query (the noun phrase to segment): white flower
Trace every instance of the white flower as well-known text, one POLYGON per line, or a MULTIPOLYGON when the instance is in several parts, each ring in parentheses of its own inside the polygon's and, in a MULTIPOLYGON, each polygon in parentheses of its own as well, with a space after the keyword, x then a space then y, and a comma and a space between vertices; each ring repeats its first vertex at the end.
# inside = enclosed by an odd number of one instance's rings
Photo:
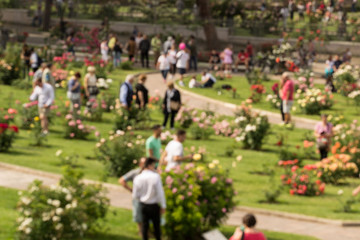
POLYGON ((49 213, 43 213, 42 215, 42 219, 44 222, 49 221, 51 217, 49 213))
POLYGON ((52 219, 53 222, 57 222, 60 221, 60 217, 58 216, 53 216, 52 219))
POLYGON ((236 159, 239 163, 241 161, 243 157, 240 155, 239 156, 238 155, 236 159))
POLYGON ((67 202, 68 201, 71 201, 72 199, 72 195, 71 194, 67 194, 65 198, 67 202))
POLYGON ((59 207, 61 203, 59 200, 53 200, 51 204, 56 207, 59 207))
POLYGON ((116 132, 117 135, 123 136, 125 133, 124 131, 118 130, 116 132))
POLYGON ((32 228, 26 228, 24 232, 26 233, 24 234, 30 234, 32 230, 30 229, 32 228))
POLYGON ((31 199, 27 197, 23 197, 20 199, 23 204, 27 205, 31 203, 31 199))
POLYGON ((87 224, 86 223, 82 223, 81 226, 83 230, 87 230, 87 224))
POLYGON ((105 143, 106 140, 103 138, 101 138, 100 142, 103 143, 105 143))
POLYGON ((75 200, 73 200, 71 205, 72 205, 73 208, 76 208, 77 206, 77 201, 75 200))
POLYGON ((20 196, 24 193, 22 191, 18 191, 18 195, 20 196))
POLYGON ((97 143, 96 146, 98 148, 102 147, 101 146, 101 143, 97 143))
POLYGON ((212 163, 216 165, 218 165, 219 164, 219 160, 213 160, 212 163))
POLYGON ((344 193, 342 189, 341 188, 338 192, 338 195, 342 195, 344 193))
POLYGON ((28 210, 25 210, 24 213, 25 216, 30 216, 31 214, 32 213, 28 210))
POLYGON ((55 227, 56 230, 58 230, 62 229, 63 225, 64 224, 58 223, 55 227))
POLYGON ((61 208, 57 208, 55 211, 57 215, 60 215, 65 211, 61 208))
POLYGON ((65 207, 65 209, 69 209, 73 207, 72 206, 71 204, 67 204, 65 207))
POLYGON ((48 199, 47 202, 47 204, 51 205, 52 203, 52 199, 48 199))
POLYGON ((110 136, 109 139, 111 141, 115 138, 112 136, 110 136))
POLYGON ((114 81, 111 79, 107 79, 106 82, 110 84, 114 81))
POLYGON ((56 151, 55 155, 57 156, 55 157, 58 157, 64 152, 61 150, 57 150, 59 151, 56 151))

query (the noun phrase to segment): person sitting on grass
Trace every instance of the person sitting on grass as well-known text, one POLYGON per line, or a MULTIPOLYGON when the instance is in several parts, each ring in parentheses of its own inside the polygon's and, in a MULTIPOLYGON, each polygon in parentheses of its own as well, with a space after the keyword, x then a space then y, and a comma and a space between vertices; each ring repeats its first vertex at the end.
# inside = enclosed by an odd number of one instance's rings
POLYGON ((201 83, 199 83, 196 79, 196 75, 193 75, 189 82, 189 88, 196 88, 201 87, 201 83))
POLYGON ((266 238, 262 232, 256 230, 255 227, 256 223, 256 219, 254 215, 252 214, 248 214, 243 217, 243 225, 244 225, 241 229, 240 227, 236 228, 236 229, 233 235, 229 240, 240 240, 244 239, 249 240, 266 240, 266 238))
POLYGON ((238 69, 238 65, 243 64, 245 65, 246 71, 247 73, 249 70, 249 57, 248 53, 243 50, 241 50, 237 57, 237 60, 235 64, 235 71, 239 70, 238 69))
POLYGON ((203 85, 204 88, 212 88, 213 86, 216 82, 216 78, 210 73, 206 71, 203 71, 202 75, 202 79, 201 81, 203 85))

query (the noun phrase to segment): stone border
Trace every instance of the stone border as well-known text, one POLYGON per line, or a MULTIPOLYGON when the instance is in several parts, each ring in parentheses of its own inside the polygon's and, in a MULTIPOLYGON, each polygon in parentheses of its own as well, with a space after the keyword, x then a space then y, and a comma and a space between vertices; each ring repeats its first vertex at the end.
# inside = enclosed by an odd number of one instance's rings
MULTIPOLYGON (((260 214, 285 218, 289 219, 293 219, 301 221, 314 222, 320 223, 340 226, 345 227, 360 227, 360 221, 335 220, 328 219, 309 216, 298 214, 284 212, 264 209, 248 207, 244 206, 238 206, 235 210, 246 212, 251 212, 255 214, 260 214)), ((47 172, 26 167, 11 164, 0 162, 0 167, 20 172, 28 174, 36 175, 41 177, 45 177, 53 179, 60 180, 61 175, 54 173, 47 172)), ((114 184, 101 182, 92 180, 84 179, 84 183, 89 184, 102 184, 105 188, 120 192, 126 192, 123 188, 119 186, 114 184)))

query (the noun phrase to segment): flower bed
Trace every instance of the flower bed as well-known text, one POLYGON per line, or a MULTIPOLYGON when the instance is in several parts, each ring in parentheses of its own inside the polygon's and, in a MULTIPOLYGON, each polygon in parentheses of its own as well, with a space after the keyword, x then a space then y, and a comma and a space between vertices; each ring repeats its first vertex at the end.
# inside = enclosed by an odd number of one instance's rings
POLYGON ((64 134, 65 138, 76 139, 86 139, 91 132, 95 130, 95 127, 93 126, 85 125, 80 119, 76 119, 73 115, 69 114, 68 113, 65 117, 66 120, 65 125, 65 129, 64 134))
POLYGON ((334 74, 334 80, 335 86, 338 92, 344 96, 348 96, 349 93, 353 91, 358 87, 356 83, 359 78, 359 72, 358 68, 356 68, 350 65, 342 65, 334 74))

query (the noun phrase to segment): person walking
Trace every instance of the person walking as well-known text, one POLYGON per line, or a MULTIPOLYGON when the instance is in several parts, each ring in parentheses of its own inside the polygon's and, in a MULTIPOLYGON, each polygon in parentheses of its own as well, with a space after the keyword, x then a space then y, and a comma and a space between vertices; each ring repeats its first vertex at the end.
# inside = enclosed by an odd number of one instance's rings
POLYGON ((166 202, 165 195, 160 175, 155 171, 155 165, 157 161, 153 158, 147 158, 144 165, 144 170, 134 179, 133 190, 133 199, 138 200, 140 203, 141 212, 142 216, 142 240, 149 240, 148 234, 150 222, 151 221, 153 225, 154 231, 154 236, 156 240, 161 240, 161 229, 160 224, 161 214, 164 214, 166 209, 166 202))
POLYGON ((333 126, 327 119, 328 116, 326 114, 322 114, 321 117, 321 122, 318 122, 315 126, 314 130, 314 134, 317 140, 317 146, 320 153, 320 160, 327 158, 329 149, 330 149, 331 143, 331 139, 333 135, 333 126))
MULTIPOLYGON (((121 185, 127 190, 132 193, 134 189, 127 183, 132 182, 133 184, 135 177, 137 177, 140 173, 144 166, 146 158, 141 158, 139 162, 139 164, 138 168, 136 168, 126 173, 126 174, 119 178, 118 182, 121 185)), ((137 224, 139 233, 141 234, 142 230, 142 216, 140 207, 140 203, 138 199, 133 199, 132 204, 132 209, 133 221, 137 224)))
POLYGON ((132 75, 127 75, 125 82, 121 85, 120 90, 119 98, 120 100, 121 106, 126 109, 129 110, 131 107, 133 99, 133 89, 132 85, 134 81, 134 76, 132 75))
POLYGON ((197 48, 195 38, 192 34, 190 37, 189 43, 188 41, 188 46, 190 53, 189 69, 191 70, 194 69, 194 71, 197 71, 197 48))
POLYGON ((41 122, 42 132, 43 136, 48 134, 48 115, 50 111, 50 108, 54 101, 54 90, 50 84, 44 83, 43 83, 41 78, 37 78, 35 82, 35 88, 34 88, 32 93, 30 96, 30 100, 33 101, 38 100, 38 109, 39 117, 41 122))
POLYGON ((76 72, 70 79, 68 83, 68 89, 67 96, 68 98, 71 102, 70 110, 75 114, 77 113, 77 109, 78 111, 81 107, 81 85, 80 81, 81 75, 79 72, 76 72))
POLYGON ((122 47, 122 46, 119 40, 116 40, 116 41, 113 51, 113 64, 115 67, 119 67, 121 63, 121 56, 123 52, 122 47))
POLYGON ((180 43, 179 47, 180 51, 176 54, 176 59, 177 61, 176 66, 179 71, 180 75, 179 83, 182 87, 183 86, 185 85, 183 81, 184 74, 186 74, 187 70, 189 67, 189 55, 186 50, 186 46, 185 43, 180 43))
POLYGON ((35 83, 38 78, 44 79, 43 78, 43 74, 46 68, 47 68, 47 64, 46 63, 42 63, 40 66, 40 68, 39 68, 34 72, 33 79, 33 88, 35 88, 35 83))
POLYGON ((21 57, 21 58, 23 61, 24 65, 23 70, 24 70, 23 74, 25 79, 27 77, 30 82, 29 72, 30 68, 30 60, 31 52, 27 44, 24 44, 22 48, 21 57))
POLYGON ((105 38, 101 43, 100 48, 102 59, 105 63, 107 63, 109 58, 108 55, 109 50, 108 43, 108 42, 105 38))
POLYGON ((230 44, 229 46, 225 48, 222 54, 222 59, 224 66, 224 70, 225 75, 227 78, 231 78, 232 67, 233 59, 233 54, 232 47, 230 44))
POLYGON ((159 58, 162 45, 161 39, 160 38, 160 34, 157 34, 156 36, 152 38, 151 43, 151 47, 154 54, 154 66, 156 66, 158 58, 159 58))
POLYGON ((31 52, 30 59, 30 64, 33 71, 35 73, 38 69, 40 65, 39 61, 39 57, 34 48, 31 48, 30 51, 31 52))
POLYGON ((148 103, 148 90, 145 86, 145 83, 147 79, 147 77, 145 74, 141 74, 139 77, 139 81, 136 85, 135 87, 136 91, 136 103, 139 107, 141 109, 146 109, 146 107, 148 103))
POLYGON ((94 66, 89 66, 87 69, 87 73, 84 78, 84 86, 86 97, 88 100, 86 104, 87 108, 90 109, 94 100, 97 96, 99 94, 99 90, 97 86, 97 78, 95 74, 96 70, 94 66))
POLYGON ((168 52, 171 48, 173 44, 172 45, 173 40, 171 36, 168 36, 167 41, 164 42, 163 46, 163 50, 165 53, 169 53, 168 52))
POLYGON ((147 157, 151 157, 156 159, 159 161, 161 157, 161 142, 160 138, 162 130, 161 127, 161 125, 155 125, 152 127, 153 133, 146 141, 146 155, 147 157))
POLYGON ((137 63, 139 59, 139 49, 140 43, 143 39, 143 35, 140 31, 135 38, 136 47, 135 58, 135 63, 137 63))
POLYGON ((168 55, 164 52, 163 51, 161 55, 158 59, 157 63, 156 68, 159 69, 163 78, 164 83, 166 83, 167 75, 170 69, 170 61, 168 55))
POLYGON ((42 79, 43 83, 47 83, 51 85, 53 88, 54 90, 55 88, 55 81, 52 75, 52 71, 53 65, 50 63, 46 63, 48 64, 44 63, 46 64, 46 68, 43 70, 42 75, 42 79))
POLYGON ((193 159, 193 155, 184 156, 184 152, 183 143, 186 139, 186 131, 182 130, 178 130, 176 134, 176 135, 175 139, 169 142, 166 147, 165 150, 162 155, 160 161, 160 165, 166 165, 166 171, 168 171, 178 166, 183 162, 189 160, 193 159))
POLYGON ((143 67, 149 68, 149 55, 150 45, 151 45, 149 40, 147 36, 148 35, 144 35, 142 40, 139 45, 140 51, 140 55, 142 67, 145 68, 143 67))
POLYGON ((176 88, 175 90, 174 83, 170 82, 167 84, 168 88, 166 91, 162 106, 164 117, 163 128, 165 128, 166 127, 169 116, 170 116, 170 126, 172 130, 174 127, 175 116, 180 109, 181 107, 181 97, 180 93, 176 88))
POLYGON ((283 109, 285 121, 285 124, 289 124, 291 121, 291 116, 290 114, 293 103, 294 85, 293 81, 290 78, 288 73, 286 72, 284 73, 283 73, 282 77, 284 84, 282 88, 282 95, 283 109))
POLYGON ((170 64, 170 69, 171 79, 173 79, 175 75, 176 71, 176 55, 177 53, 176 48, 174 43, 173 45, 172 43, 171 48, 168 52, 168 56, 170 64))
POLYGON ((243 218, 243 228, 237 227, 233 235, 229 240, 241 240, 245 239, 256 240, 266 240, 266 238, 263 233, 255 229, 256 221, 257 223, 255 216, 252 214, 246 214, 243 218))
POLYGON ((135 37, 133 36, 132 35, 127 43, 126 48, 126 49, 128 53, 128 60, 133 62, 134 60, 135 55, 137 50, 136 51, 136 46, 135 37))

